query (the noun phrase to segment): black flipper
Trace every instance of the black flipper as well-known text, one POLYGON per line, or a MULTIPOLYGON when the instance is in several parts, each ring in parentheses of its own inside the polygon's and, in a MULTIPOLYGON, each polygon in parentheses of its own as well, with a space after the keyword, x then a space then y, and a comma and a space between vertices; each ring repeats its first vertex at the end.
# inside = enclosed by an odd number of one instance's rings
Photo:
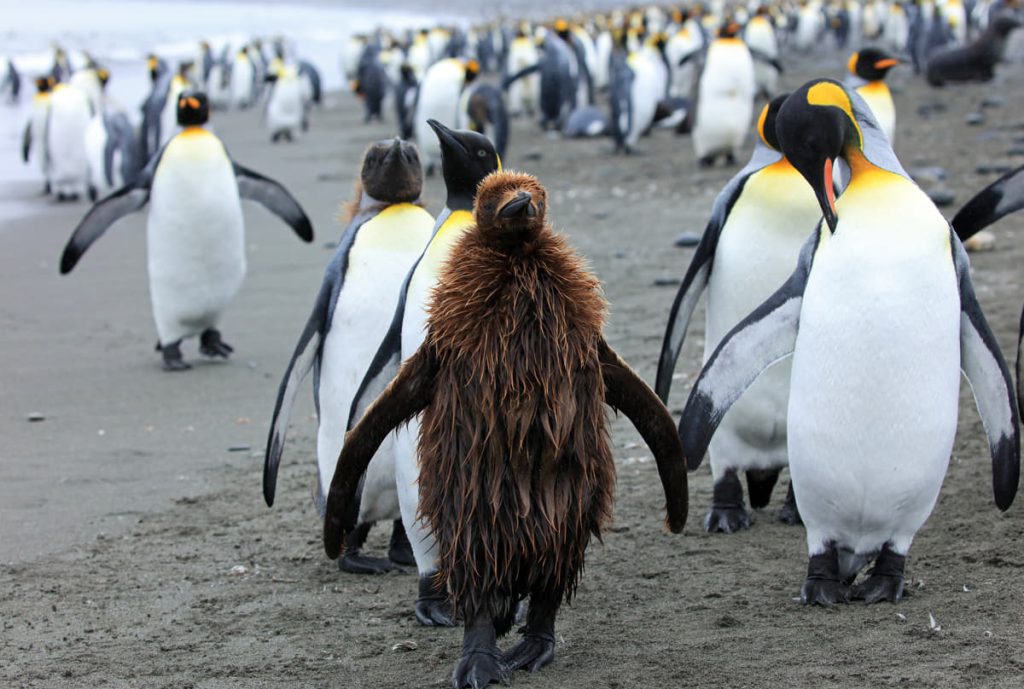
POLYGON ((689 323, 698 301, 710 278, 714 257, 722 230, 734 205, 741 195, 748 178, 760 170, 778 161, 782 155, 759 142, 750 162, 730 180, 717 197, 712 208, 712 214, 699 243, 672 305, 659 359, 655 388, 660 399, 667 404, 672 381, 672 376, 685 338, 689 323))
POLYGON ((969 261, 965 250, 951 230, 951 241, 954 264, 958 278, 961 307, 961 367, 970 384, 989 441, 993 475, 993 487, 996 505, 1001 510, 1006 511, 1013 502, 1018 487, 1020 443, 1019 432, 1019 414, 1013 382, 996 340, 987 323, 974 293, 969 271, 969 261))
POLYGON ((114 191, 108 196, 94 204, 77 226, 63 252, 60 265, 60 274, 67 274, 72 270, 85 252, 110 226, 125 215, 140 210, 149 200, 151 184, 164 149, 161 149, 150 161, 134 182, 114 191))
POLYGON ((371 459, 387 435, 399 425, 421 411, 430 403, 434 391, 433 382, 438 366, 436 356, 428 345, 424 345, 404 363, 397 377, 370 407, 355 428, 346 435, 346 441, 338 459, 328 496, 324 525, 324 545, 327 556, 331 559, 338 558, 345 534, 355 527, 358 514, 358 501, 355 496, 362 477, 371 459))
POLYGON ((779 74, 782 74, 784 70, 779 60, 768 55, 758 50, 747 46, 753 59, 753 60, 767 64, 775 68, 779 74))
POLYGON ((958 237, 963 241, 1005 216, 1024 207, 1024 165, 1005 174, 973 197, 958 211, 952 221, 952 225, 958 237))
POLYGON ((349 224, 332 259, 325 270, 325 276, 310 316, 300 336, 279 387, 266 447, 263 477, 263 492, 267 506, 273 506, 278 469, 282 455, 292 408, 299 388, 320 355, 322 344, 329 329, 338 296, 343 286, 348 264, 348 256, 360 227, 376 215, 376 210, 358 214, 349 224))
POLYGON ((304 242, 313 241, 313 231, 310 221, 294 197, 279 183, 244 167, 232 160, 240 197, 258 202, 289 225, 304 242))
POLYGON ((21 155, 24 163, 28 163, 29 161, 32 142, 32 120, 30 119, 26 124, 22 137, 21 155))
POLYGON ((688 508, 688 479, 682 450, 671 415, 650 388, 602 339, 599 345, 599 355, 605 387, 605 400, 608 405, 624 413, 639 431, 655 457, 666 498, 666 524, 673 533, 681 532, 685 524, 688 508))
POLYGON ((543 60, 533 65, 527 67, 505 78, 502 82, 501 86, 502 90, 507 90, 512 83, 522 78, 538 72, 543 67, 543 60))
POLYGON ((764 370, 778 361, 792 354, 795 345, 804 290, 821 234, 821 224, 803 247, 795 271, 783 286, 725 336, 705 365, 691 392, 679 424, 679 432, 689 469, 695 470, 701 462, 715 430, 730 407, 764 370))

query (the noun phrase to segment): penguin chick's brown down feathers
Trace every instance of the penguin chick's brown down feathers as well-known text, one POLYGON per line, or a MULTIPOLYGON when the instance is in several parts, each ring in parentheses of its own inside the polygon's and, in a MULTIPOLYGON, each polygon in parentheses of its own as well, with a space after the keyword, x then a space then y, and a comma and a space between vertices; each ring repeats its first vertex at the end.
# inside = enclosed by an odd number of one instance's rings
POLYGON ((353 526, 353 478, 390 430, 423 409, 420 443, 420 513, 431 526, 439 546, 439 568, 459 611, 469 619, 479 611, 491 613, 500 634, 507 630, 516 601, 531 593, 549 599, 572 598, 591 536, 600 536, 611 515, 616 470, 608 441, 604 402, 624 412, 636 425, 656 457, 667 500, 667 526, 673 533, 682 530, 687 511, 687 482, 680 444, 670 415, 648 386, 610 349, 601 335, 606 307, 598 281, 564 239, 545 224, 546 193, 535 177, 500 171, 487 177, 479 186, 475 211, 477 225, 466 232, 454 249, 431 298, 426 341, 348 436, 330 492, 325 523, 325 546, 330 557, 337 557, 342 534, 353 526))

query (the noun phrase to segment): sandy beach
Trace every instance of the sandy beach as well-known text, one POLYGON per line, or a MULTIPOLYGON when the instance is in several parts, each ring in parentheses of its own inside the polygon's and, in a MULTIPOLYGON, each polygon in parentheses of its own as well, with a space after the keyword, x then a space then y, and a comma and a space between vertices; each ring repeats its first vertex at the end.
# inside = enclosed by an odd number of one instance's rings
MULTIPOLYGON (((145 271, 145 212, 126 218, 90 249, 71 276, 57 275, 59 253, 88 204, 58 204, 40 196, 41 183, 12 181, 0 193, 24 211, 0 227, 0 616, 0 686, 52 688, 444 687, 460 651, 460 630, 420 628, 411 613, 417 577, 409 572, 370 578, 343 574, 322 554, 320 523, 312 504, 316 423, 309 389, 295 410, 273 510, 260 495, 263 449, 277 386, 341 229, 334 215, 349 195, 365 145, 394 134, 393 119, 364 126, 359 104, 351 94, 334 93, 297 143, 272 145, 255 111, 216 113, 212 123, 237 161, 284 183, 304 206, 317 234, 308 246, 262 208, 246 204, 249 274, 221 329, 236 351, 227 363, 200 360, 193 340, 182 347, 195 369, 174 376, 160 370, 145 271)), ((806 567, 804 531, 774 521, 784 485, 748 532, 709 536, 700 527, 712 493, 708 464, 692 475, 690 520, 680 537, 661 532, 663 497, 650 453, 624 418, 612 424, 619 475, 614 523, 602 543, 592 544, 577 599, 558 619, 556 661, 539 675, 517 674, 516 687, 1020 687, 1024 508, 1019 502, 1004 515, 993 506, 988 448, 969 388, 963 384, 958 438, 940 500, 908 556, 908 598, 898 604, 807 609, 796 600, 806 567)), ((553 222, 591 262, 611 304, 607 341, 650 382, 669 308, 692 251, 671 246, 680 231, 702 232, 715 195, 737 168, 698 169, 690 139, 656 129, 632 157, 613 156, 610 141, 558 141, 547 138, 531 120, 515 121, 505 166, 535 173, 548 188, 553 222)), ((908 71, 893 74, 897 112, 896 150, 907 169, 942 166, 956 198, 947 215, 996 176, 976 172, 980 164, 1020 165, 1024 151, 1024 77, 1018 64, 1003 68, 995 83, 932 90, 908 71), (985 114, 982 126, 965 124, 972 111, 985 114)), ((997 224, 998 249, 971 257, 976 292, 1008 360, 1014 357, 1021 304, 1024 214, 997 224)), ((676 417, 701 363, 703 311, 694 318, 669 402, 676 417)), ((814 75, 842 76, 846 55, 827 53, 786 71, 782 83, 791 89, 814 75)), ((432 177, 425 186, 424 203, 435 214, 443 204, 443 182, 432 177)), ((386 545, 387 528, 372 532, 370 549, 386 545)))

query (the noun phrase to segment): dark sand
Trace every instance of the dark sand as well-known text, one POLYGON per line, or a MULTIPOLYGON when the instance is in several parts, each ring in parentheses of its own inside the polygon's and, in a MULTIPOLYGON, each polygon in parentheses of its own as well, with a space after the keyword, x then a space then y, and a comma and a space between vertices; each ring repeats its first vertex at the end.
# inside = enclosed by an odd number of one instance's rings
MULTIPOLYGON (((319 521, 311 503, 315 426, 308 392, 295 412, 274 510, 261 497, 262 450, 277 384, 331 254, 322 244, 337 239, 336 206, 348 196, 361 152, 368 142, 393 134, 390 124, 363 126, 356 101, 346 94, 314 118, 312 134, 293 145, 272 146, 254 111, 216 115, 215 127, 239 162, 284 181, 305 206, 318 232, 314 246, 303 245, 264 210, 248 205, 249 276, 222 329, 237 351, 229 363, 196 362, 196 344, 184 348, 196 369, 171 376, 160 371, 145 279, 144 213, 124 221, 93 247, 70 278, 57 276, 57 257, 86 204, 59 205, 39 199, 36 213, 0 228, 0 438, 0 672, 0 687, 445 687, 460 648, 460 631, 421 628, 411 615, 416 579, 411 573, 368 578, 342 574, 322 555, 319 521)), ((939 504, 911 550, 908 566, 910 597, 901 603, 808 610, 795 601, 807 565, 803 531, 772 520, 783 490, 747 533, 708 537, 700 528, 712 488, 706 463, 692 478, 690 522, 681 537, 662 533, 662 496, 650 453, 622 418, 613 423, 619 479, 615 520, 602 545, 594 543, 576 602, 559 616, 557 660, 540 674, 515 676, 519 687, 1019 687, 1024 669, 1021 585, 1024 512, 1019 503, 1003 516, 993 506, 987 446, 967 385, 963 385, 960 432, 939 504)), ((735 169, 697 170, 690 141, 659 130, 631 157, 612 157, 609 142, 556 142, 543 137, 532 122, 517 121, 506 164, 536 173, 549 188, 551 213, 603 279, 612 311, 606 337, 650 381, 675 286, 655 287, 655 278, 681 277, 692 252, 670 246, 678 232, 702 230, 714 196, 735 169)), ((960 204, 994 177, 974 173, 982 162, 1018 163, 1023 130, 1024 82, 1016 65, 995 84, 934 91, 899 73, 897 151, 906 166, 943 165, 960 204), (967 127, 964 116, 992 94, 1005 99, 981 127, 967 127), (917 107, 938 100, 949 108, 922 121, 917 107)), ((972 257, 978 296, 1006 354, 1013 357, 1020 304, 1023 215, 1000 223, 998 250, 972 257)), ((696 314, 670 405, 677 414, 699 365, 704 316, 696 314)), ((433 213, 441 208, 441 182, 432 179, 425 200, 433 213)), ((819 60, 827 74, 840 76, 845 57, 819 60)), ((795 68, 783 80, 791 88, 814 74, 795 68)), ((4 195, 33 197, 35 186, 2 190, 4 195)), ((387 529, 376 530, 370 545, 383 547, 387 529)))

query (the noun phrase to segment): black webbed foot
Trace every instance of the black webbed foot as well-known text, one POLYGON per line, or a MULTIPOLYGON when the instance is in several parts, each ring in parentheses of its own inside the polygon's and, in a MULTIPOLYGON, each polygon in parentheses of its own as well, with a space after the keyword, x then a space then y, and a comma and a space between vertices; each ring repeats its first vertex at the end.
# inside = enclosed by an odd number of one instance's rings
POLYGON ((778 520, 786 524, 793 525, 798 525, 802 524, 802 519, 799 513, 795 497, 792 481, 790 481, 785 502, 779 509, 776 514, 778 520))
POLYGON ((729 470, 714 484, 712 505, 704 521, 705 531, 709 533, 733 533, 751 526, 750 514, 746 510, 743 498, 742 486, 734 470, 729 470))
POLYGON ((211 328, 204 331, 200 337, 200 351, 204 356, 228 358, 233 351, 233 347, 222 341, 221 336, 219 331, 211 328))
POLYGON ((341 571, 352 574, 373 575, 385 574, 396 569, 395 565, 387 558, 372 557, 357 550, 346 552, 338 561, 338 567, 341 571))
POLYGON ((417 620, 424 626, 455 626, 456 622, 454 611, 446 589, 435 572, 421 575, 419 581, 419 593, 415 605, 415 612, 417 620))
POLYGON ((766 507, 770 501, 773 489, 777 482, 781 468, 771 469, 751 469, 746 471, 747 485, 750 504, 753 509, 760 509, 766 507))
POLYGON ((390 540, 388 556, 391 562, 399 565, 412 566, 416 565, 415 558, 401 519, 396 519, 393 523, 393 528, 390 540))
POLYGON ((848 603, 850 599, 850 588, 840 580, 839 573, 838 554, 834 544, 830 543, 824 552, 810 557, 807 576, 801 590, 801 601, 807 605, 816 605, 829 606, 841 603, 848 603))
POLYGON ((495 647, 491 649, 478 649, 466 650, 460 659, 452 675, 452 689, 461 689, 468 687, 475 689, 480 689, 494 683, 510 684, 510 674, 509 669, 502 660, 500 651, 495 647))
POLYGON ((706 155, 708 156, 701 157, 698 162, 700 168, 709 168, 713 167, 715 162, 716 156, 712 155, 706 155))
POLYGON ((181 340, 172 343, 160 346, 160 350, 162 355, 162 366, 165 371, 181 371, 190 369, 191 365, 184 361, 180 349, 181 340))
POLYGON ((862 582, 853 586, 851 590, 851 597, 856 600, 862 600, 868 604, 886 601, 894 603, 902 599, 904 595, 904 580, 905 556, 896 554, 886 544, 875 560, 875 564, 869 572, 867 578, 862 582))
POLYGON ((526 632, 518 644, 504 655, 504 661, 512 671, 526 668, 531 672, 535 672, 546 666, 554 659, 555 639, 553 634, 526 632))

